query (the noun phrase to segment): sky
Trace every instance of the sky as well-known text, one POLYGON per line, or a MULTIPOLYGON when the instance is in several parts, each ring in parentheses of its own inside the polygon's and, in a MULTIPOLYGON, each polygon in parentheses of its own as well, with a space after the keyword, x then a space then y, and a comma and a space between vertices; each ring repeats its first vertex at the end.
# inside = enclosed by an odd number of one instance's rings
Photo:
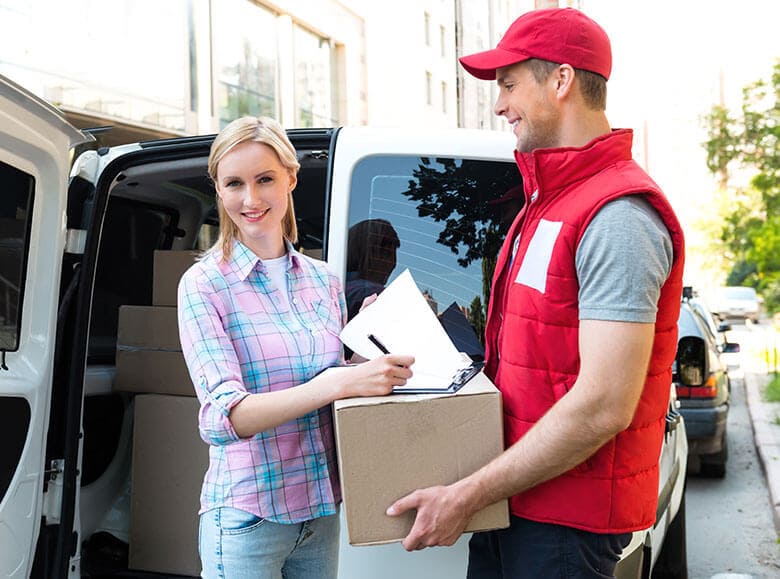
POLYGON ((607 113, 613 127, 635 127, 640 142, 637 155, 671 200, 688 235, 688 281, 706 283, 709 273, 701 270, 703 240, 696 227, 698 218, 707 212, 717 185, 705 167, 706 156, 701 144, 707 137, 701 119, 721 98, 721 77, 724 104, 734 113, 739 111, 743 86, 760 79, 769 80, 774 62, 780 58, 780 0, 583 0, 582 9, 603 26, 611 38, 613 53, 613 71, 609 81, 607 113), (642 147, 643 135, 647 140, 647 148, 642 147))

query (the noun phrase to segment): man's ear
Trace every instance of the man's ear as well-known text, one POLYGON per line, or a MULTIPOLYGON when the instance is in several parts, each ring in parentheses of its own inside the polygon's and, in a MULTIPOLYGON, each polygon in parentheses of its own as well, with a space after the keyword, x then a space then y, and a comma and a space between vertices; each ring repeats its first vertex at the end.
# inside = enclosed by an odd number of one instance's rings
POLYGON ((569 94, 573 88, 576 74, 574 68, 568 64, 562 64, 553 72, 551 82, 553 82, 557 98, 564 98, 569 95, 569 94))

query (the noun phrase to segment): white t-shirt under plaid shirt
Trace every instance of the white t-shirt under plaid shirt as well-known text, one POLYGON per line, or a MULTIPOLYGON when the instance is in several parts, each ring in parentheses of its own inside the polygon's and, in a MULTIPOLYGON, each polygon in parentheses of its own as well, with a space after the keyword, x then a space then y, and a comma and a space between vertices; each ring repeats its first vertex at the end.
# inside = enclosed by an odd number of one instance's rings
POLYGON ((335 513, 341 498, 334 444, 331 408, 325 407, 247 439, 239 439, 228 418, 231 408, 249 394, 281 390, 305 383, 323 369, 343 362, 342 349, 338 336, 347 316, 341 283, 325 263, 308 258, 288 246, 287 263, 288 301, 281 298, 281 290, 273 284, 261 259, 240 242, 235 242, 230 260, 222 264, 220 250, 211 251, 184 274, 179 285, 178 314, 182 348, 200 404, 199 425, 201 436, 210 446, 210 459, 201 494, 201 513, 222 506, 238 508, 277 523, 295 523, 335 513))

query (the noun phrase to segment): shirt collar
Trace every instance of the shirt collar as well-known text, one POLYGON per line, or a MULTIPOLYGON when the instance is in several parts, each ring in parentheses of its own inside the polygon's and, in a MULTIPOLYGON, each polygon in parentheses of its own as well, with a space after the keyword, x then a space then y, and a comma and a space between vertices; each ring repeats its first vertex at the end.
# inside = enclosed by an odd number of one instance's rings
MULTIPOLYGON (((250 273, 257 267, 260 272, 266 273, 266 269, 261 259, 248 247, 238 240, 234 240, 231 258, 226 265, 240 280, 246 280, 250 273)), ((285 243, 287 250, 287 270, 297 268, 300 264, 301 254, 295 250, 290 242, 285 239, 285 243)))
POLYGON ((629 129, 616 129, 608 133, 597 137, 582 147, 568 147, 540 149, 525 153, 515 152, 515 158, 523 179, 527 202, 535 194, 551 195, 574 182, 590 177, 616 162, 631 159, 631 152, 633 132, 629 129))

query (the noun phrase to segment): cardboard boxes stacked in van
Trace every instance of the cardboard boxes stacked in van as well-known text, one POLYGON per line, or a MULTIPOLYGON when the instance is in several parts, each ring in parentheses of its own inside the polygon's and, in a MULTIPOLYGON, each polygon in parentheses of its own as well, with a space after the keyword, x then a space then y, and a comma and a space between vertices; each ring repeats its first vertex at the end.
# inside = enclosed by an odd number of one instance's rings
POLYGON ((181 350, 178 333, 177 308, 177 288, 180 277, 192 264, 198 254, 190 251, 156 251, 154 258, 152 306, 124 306, 120 307, 117 344, 115 389, 135 393, 129 557, 129 567, 136 570, 195 576, 201 574, 197 546, 199 498, 203 477, 208 465, 208 446, 200 439, 197 421, 199 405, 181 350))
POLYGON ((195 394, 181 351, 178 332, 177 311, 177 286, 182 275, 193 263, 198 253, 190 251, 156 251, 154 257, 152 306, 122 306, 119 310, 115 389, 123 391, 191 396, 195 394))

